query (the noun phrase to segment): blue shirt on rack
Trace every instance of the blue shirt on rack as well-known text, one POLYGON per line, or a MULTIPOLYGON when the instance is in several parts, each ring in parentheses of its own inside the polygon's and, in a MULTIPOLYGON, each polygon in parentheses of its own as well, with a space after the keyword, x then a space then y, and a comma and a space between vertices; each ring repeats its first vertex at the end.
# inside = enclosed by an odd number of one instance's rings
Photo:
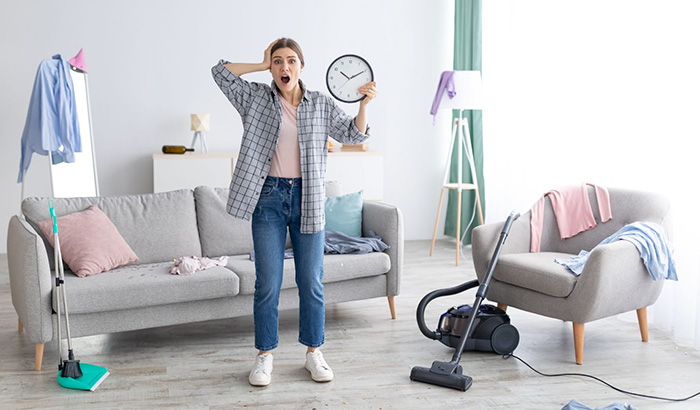
POLYGON ((51 153, 53 164, 75 161, 74 153, 82 150, 73 83, 70 74, 70 65, 61 55, 56 55, 49 59, 45 60, 40 63, 36 76, 21 142, 21 155, 18 182, 22 182, 24 175, 29 167, 33 153, 44 155, 51 153))

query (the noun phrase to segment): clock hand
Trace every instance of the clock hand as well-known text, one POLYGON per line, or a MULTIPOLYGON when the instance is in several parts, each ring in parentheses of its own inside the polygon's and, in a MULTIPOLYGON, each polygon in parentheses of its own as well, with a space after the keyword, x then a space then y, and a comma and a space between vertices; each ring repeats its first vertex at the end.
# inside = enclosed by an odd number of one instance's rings
POLYGON ((351 78, 348 78, 339 88, 338 86, 338 90, 339 90, 351 80, 351 78))
POLYGON ((346 74, 341 71, 340 72, 345 78, 349 80, 350 79, 352 79, 346 75, 346 74))
POLYGON ((362 71, 356 74, 349 78, 350 79, 352 79, 356 77, 365 72, 366 72, 366 70, 362 70, 362 71))

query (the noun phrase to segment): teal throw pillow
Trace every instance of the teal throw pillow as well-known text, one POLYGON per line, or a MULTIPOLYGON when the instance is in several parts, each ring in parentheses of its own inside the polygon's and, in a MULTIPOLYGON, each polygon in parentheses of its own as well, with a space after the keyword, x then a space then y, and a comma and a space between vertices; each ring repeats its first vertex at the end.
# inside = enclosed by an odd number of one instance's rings
POLYGON ((361 237, 362 233, 362 207, 363 203, 362 196, 363 190, 355 193, 326 198, 325 205, 325 231, 338 231, 352 237, 361 237))

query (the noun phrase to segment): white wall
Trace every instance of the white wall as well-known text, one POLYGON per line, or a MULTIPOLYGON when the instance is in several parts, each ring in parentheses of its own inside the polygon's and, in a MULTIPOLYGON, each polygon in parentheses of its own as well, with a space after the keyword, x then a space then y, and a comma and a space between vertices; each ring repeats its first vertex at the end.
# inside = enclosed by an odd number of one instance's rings
MULTIPOLYGON (((206 135, 210 151, 237 150, 242 130, 239 117, 212 81, 209 68, 222 58, 233 61, 260 62, 264 50, 275 37, 288 36, 301 42, 307 63, 302 78, 311 89, 325 91, 324 73, 329 63, 340 54, 355 53, 365 56, 373 66, 381 95, 368 106, 373 136, 369 147, 385 154, 384 185, 386 201, 400 206, 404 213, 406 239, 431 238, 436 208, 449 123, 433 126, 429 110, 441 70, 452 68, 453 3, 424 0, 346 1, 182 1, 68 1, 32 0, 7 3, 0 14, 0 136, 3 148, 0 152, 0 224, 19 211, 20 185, 16 183, 20 156, 20 141, 38 62, 58 53, 69 59, 84 47, 89 74, 96 156, 100 189, 103 196, 152 192, 152 155, 164 144, 190 144, 189 113, 211 112, 212 130, 206 135)), ((47 158, 35 155, 27 177, 25 196, 50 196, 47 158)), ((252 80, 270 82, 269 72, 248 76, 252 80)), ((6 235, 0 235, 0 251, 6 248, 6 235)), ((354 114, 357 106, 344 105, 347 111, 354 114)))
POLYGON ((700 132, 700 54, 698 50, 700 6, 694 2, 675 0, 662 2, 629 0, 603 1, 576 1, 537 0, 525 2, 515 1, 484 2, 484 95, 488 100, 484 109, 485 171, 488 209, 487 220, 502 220, 511 209, 526 212, 542 193, 558 186, 587 182, 659 192, 670 197, 674 215, 674 238, 679 283, 668 282, 656 308, 656 325, 672 332, 678 341, 700 347, 700 320, 698 300, 700 270, 696 256, 700 248, 698 210, 700 195, 696 182, 700 172, 697 143, 700 132))

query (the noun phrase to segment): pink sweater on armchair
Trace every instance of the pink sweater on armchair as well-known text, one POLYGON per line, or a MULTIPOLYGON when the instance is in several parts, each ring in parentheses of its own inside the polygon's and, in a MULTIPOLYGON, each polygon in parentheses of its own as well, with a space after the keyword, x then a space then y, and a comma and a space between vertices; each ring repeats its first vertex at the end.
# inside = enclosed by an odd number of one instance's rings
POLYGON ((534 204, 531 210, 531 243, 530 252, 540 252, 545 199, 548 195, 551 201, 562 241, 597 225, 595 220, 587 193, 587 185, 594 186, 602 222, 606 222, 612 218, 608 189, 592 184, 583 184, 575 186, 569 186, 547 192, 534 204))

